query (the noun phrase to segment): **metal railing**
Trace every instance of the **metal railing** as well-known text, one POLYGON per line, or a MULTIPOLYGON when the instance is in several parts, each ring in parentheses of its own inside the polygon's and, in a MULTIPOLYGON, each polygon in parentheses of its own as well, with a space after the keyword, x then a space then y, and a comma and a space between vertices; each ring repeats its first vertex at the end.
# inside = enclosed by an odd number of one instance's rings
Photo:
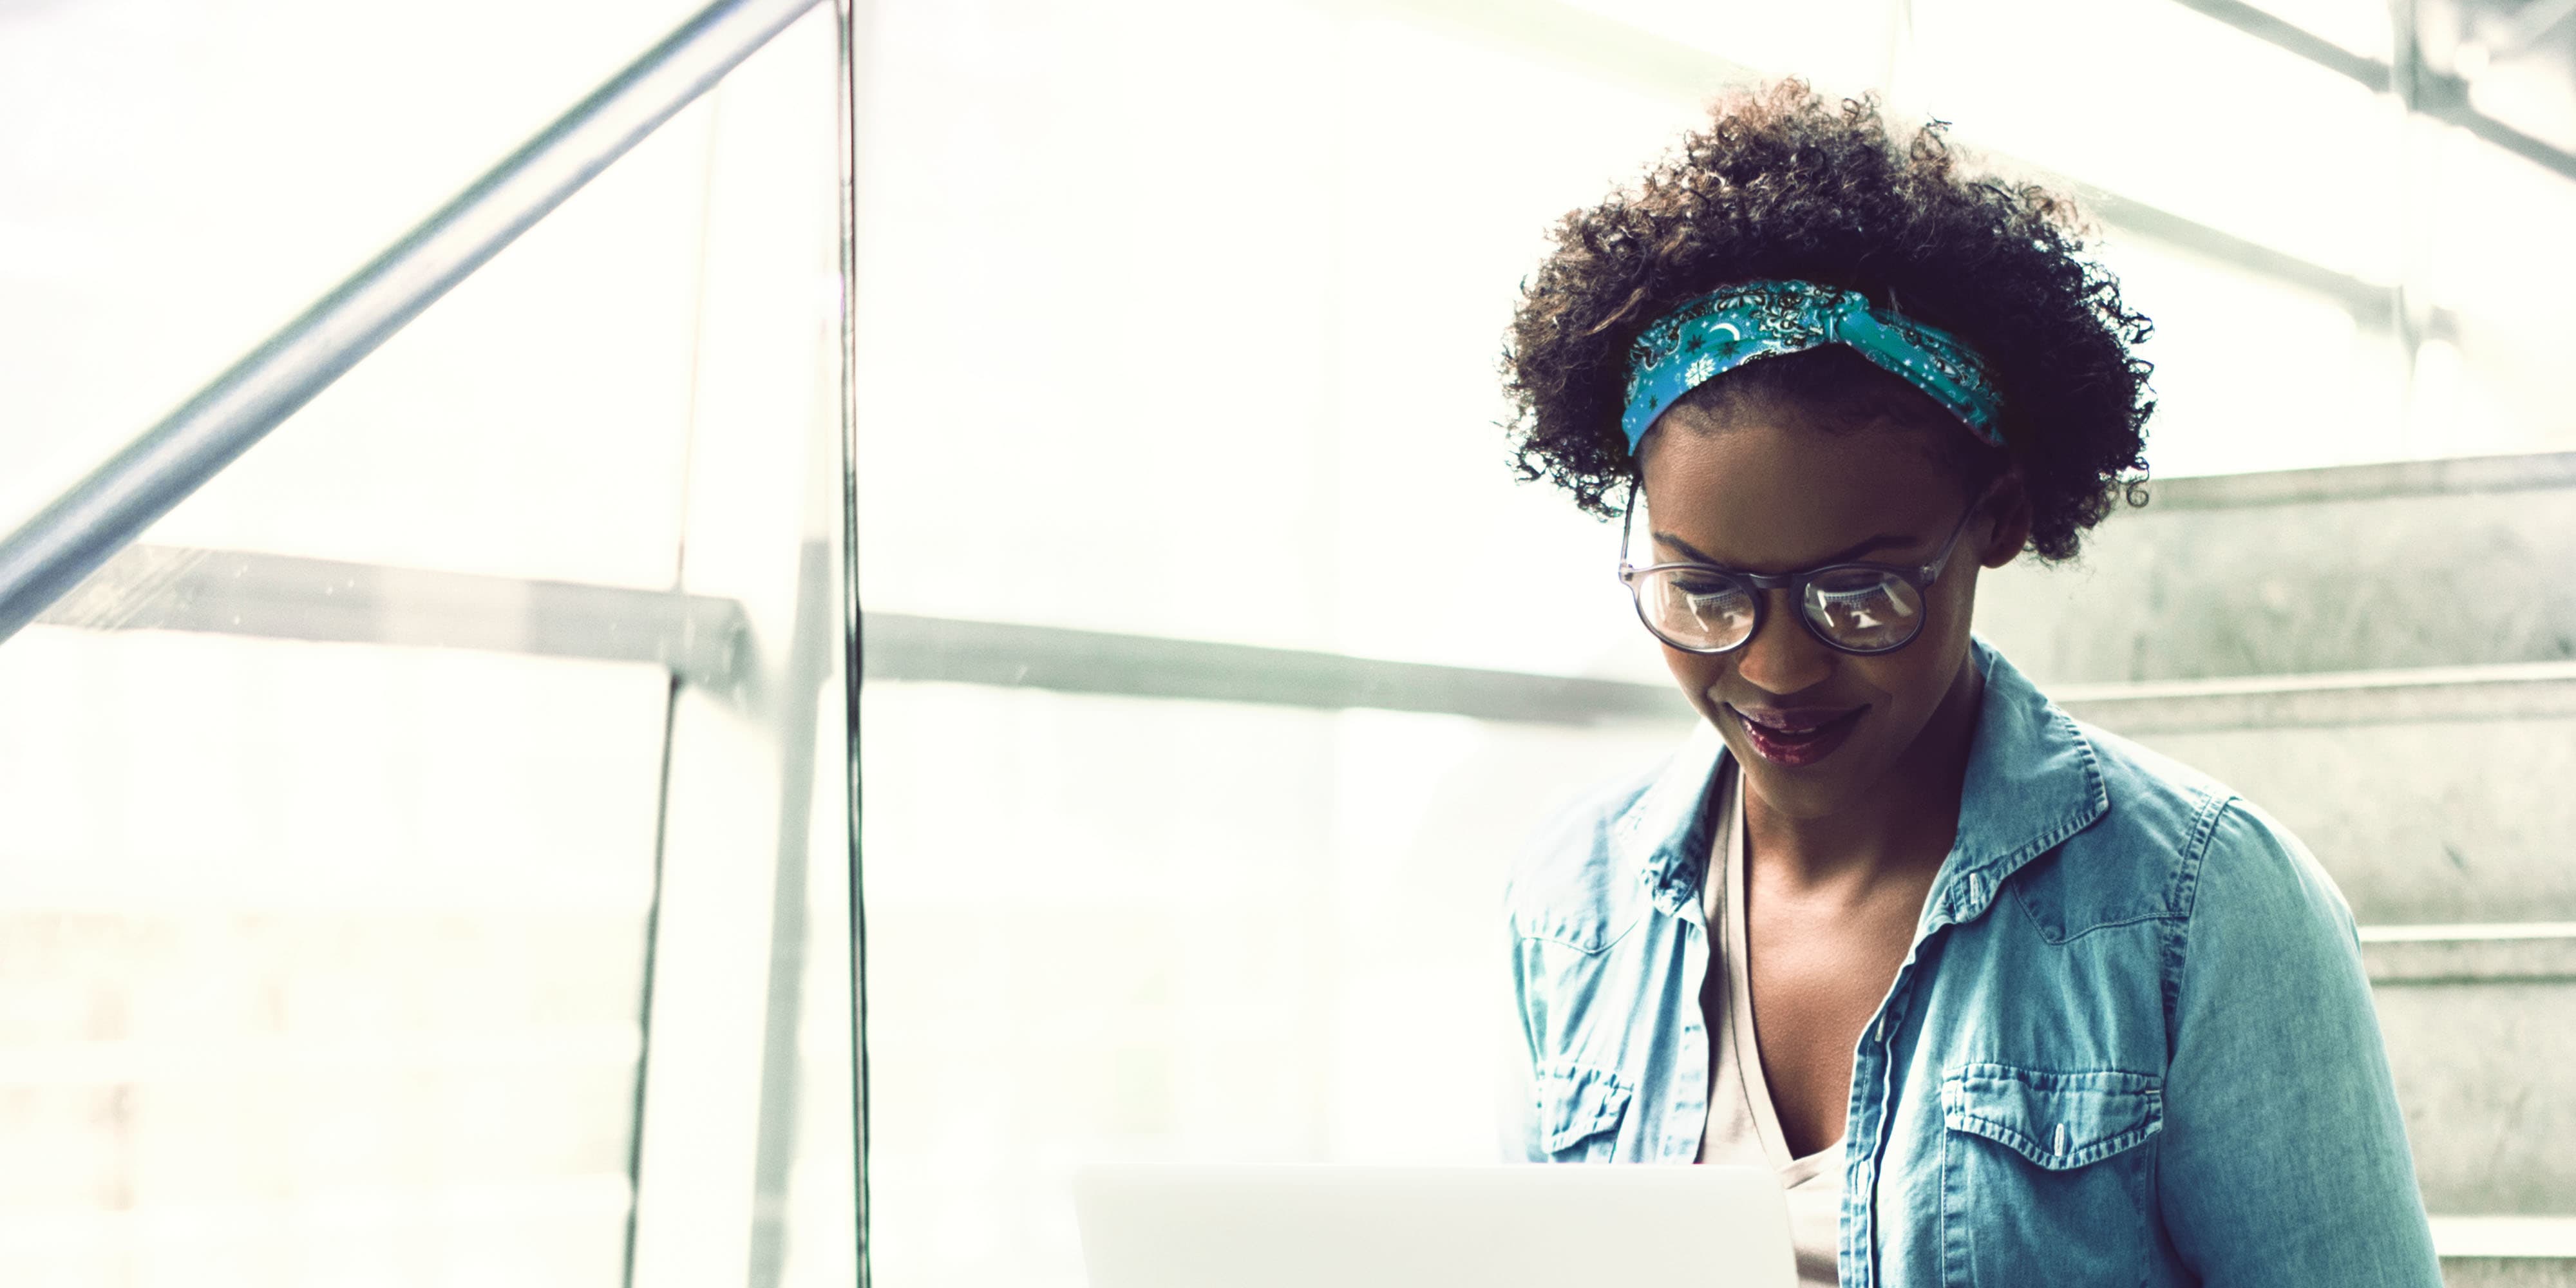
POLYGON ((2397 93, 2409 111, 2432 117, 2464 130, 2487 143, 2569 179, 2576 179, 2576 154, 2482 112, 2473 105, 2469 85, 2460 75, 2424 67, 2418 37, 2401 29, 2397 43, 2399 57, 2394 64, 2354 53, 2245 0, 2176 0, 2182 5, 2352 80, 2375 93, 2397 93))
POLYGON ((699 96, 820 0, 715 0, 487 172, 395 243, 4 539, 0 539, 0 640, 5 642, 137 536, 487 261, 699 96))

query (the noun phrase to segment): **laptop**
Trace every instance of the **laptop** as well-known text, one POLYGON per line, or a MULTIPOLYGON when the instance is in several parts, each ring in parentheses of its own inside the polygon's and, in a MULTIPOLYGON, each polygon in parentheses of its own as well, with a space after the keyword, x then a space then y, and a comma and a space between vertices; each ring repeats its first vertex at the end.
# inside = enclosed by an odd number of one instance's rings
POLYGON ((1650 1284, 1660 1288, 1793 1288, 1797 1280, 1785 1199, 1774 1174, 1757 1167, 1520 1165, 1438 1167, 1121 1165, 1088 1167, 1077 1174, 1073 1189, 1090 1288, 1550 1288, 1602 1284, 1650 1284))

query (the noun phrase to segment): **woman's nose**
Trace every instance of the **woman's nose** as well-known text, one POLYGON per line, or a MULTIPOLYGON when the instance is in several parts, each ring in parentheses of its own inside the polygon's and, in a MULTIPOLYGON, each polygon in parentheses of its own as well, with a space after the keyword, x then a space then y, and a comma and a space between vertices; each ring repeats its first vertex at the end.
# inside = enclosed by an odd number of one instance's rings
POLYGON ((1835 663, 1833 651, 1811 633, 1799 619, 1799 606, 1789 590, 1783 589, 1766 592, 1771 598, 1753 636, 1735 653, 1738 678, 1766 692, 1779 695, 1799 693, 1827 679, 1835 663))

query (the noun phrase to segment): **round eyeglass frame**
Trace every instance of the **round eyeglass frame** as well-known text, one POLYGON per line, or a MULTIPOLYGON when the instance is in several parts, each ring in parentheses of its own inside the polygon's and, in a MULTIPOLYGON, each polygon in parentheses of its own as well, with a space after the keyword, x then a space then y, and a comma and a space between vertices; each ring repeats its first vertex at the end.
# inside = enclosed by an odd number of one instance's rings
POLYGON ((1623 516, 1619 579, 1631 592, 1632 603, 1642 624, 1661 642, 1680 651, 1703 655, 1722 655, 1744 647, 1760 634, 1772 590, 1788 590, 1801 606, 1814 579, 1845 570, 1859 570, 1892 575, 1908 583, 1923 600, 1927 611, 1917 616, 1911 631, 1902 639, 1880 648, 1857 648, 1832 639, 1802 608, 1794 615, 1812 637, 1836 651, 1859 656, 1879 656, 1904 648, 1919 636, 1929 606, 1928 588, 1939 578, 1969 522, 1984 506, 1993 493, 1991 487, 1974 498, 1937 553, 1921 565, 1906 567, 1862 561, 1844 561, 1792 573, 1765 576, 1692 560, 1635 567, 1627 559, 1638 485, 1633 481, 1623 516), (1693 569, 1737 580, 1753 588, 1753 620, 1743 639, 1722 647, 1694 646, 1677 641, 1656 626, 1645 606, 1640 582, 1647 574, 1674 569, 1693 569))

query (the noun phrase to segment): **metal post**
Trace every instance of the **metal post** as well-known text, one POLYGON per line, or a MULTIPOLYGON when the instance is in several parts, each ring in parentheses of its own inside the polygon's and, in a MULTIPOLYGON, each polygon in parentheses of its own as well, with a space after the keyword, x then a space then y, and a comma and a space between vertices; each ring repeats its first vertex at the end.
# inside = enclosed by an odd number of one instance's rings
POLYGON ((0 542, 0 641, 4 641, 468 275, 715 83, 818 0, 716 0, 489 171, 396 243, 0 542))
POLYGON ((873 13, 873 0, 835 0, 839 29, 839 156, 840 256, 839 411, 841 482, 840 572, 844 723, 844 786, 847 791, 848 978, 852 1008, 851 1030, 853 1161, 856 1288, 873 1288, 873 1243, 869 1163, 871 1098, 867 1037, 866 918, 862 826, 863 786, 860 755, 864 650, 859 584, 857 356, 858 224, 860 209, 859 147, 863 132, 857 78, 873 13))

